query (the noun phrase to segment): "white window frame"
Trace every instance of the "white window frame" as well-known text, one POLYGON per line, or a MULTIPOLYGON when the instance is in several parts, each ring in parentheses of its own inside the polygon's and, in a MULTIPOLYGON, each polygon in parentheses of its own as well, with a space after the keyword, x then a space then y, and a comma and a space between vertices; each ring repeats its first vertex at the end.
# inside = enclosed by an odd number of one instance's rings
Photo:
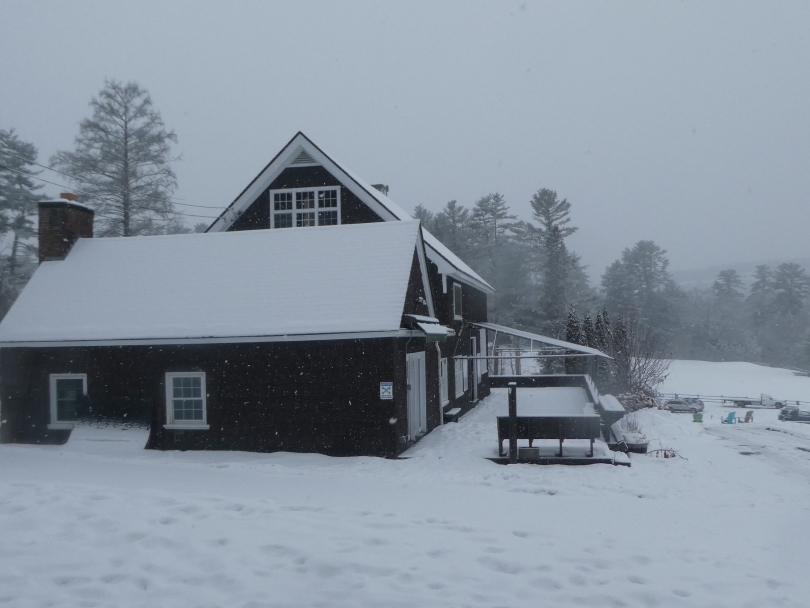
POLYGON ((47 429, 57 430, 64 429, 73 429, 76 421, 61 421, 57 420, 57 398, 56 385, 58 380, 65 379, 81 379, 83 382, 83 395, 87 395, 87 374, 79 373, 58 373, 49 375, 49 381, 50 422, 47 429))
POLYGON ((166 424, 164 424, 164 428, 172 430, 208 430, 209 426, 207 422, 207 391, 206 376, 205 372, 190 372, 166 372, 165 377, 166 417, 166 424), (202 379, 201 388, 203 419, 199 421, 190 420, 174 421, 173 393, 173 379, 179 377, 198 377, 202 379))
POLYGON ((454 359, 454 370, 455 392, 455 399, 460 397, 466 392, 465 382, 466 372, 464 371, 466 367, 466 361, 462 359, 454 359))
POLYGON ((463 320, 462 285, 458 283, 453 283, 453 315, 455 320, 463 320))
POLYGON ((449 405, 448 367, 448 362, 447 358, 440 358, 439 373, 440 395, 441 406, 449 405))
POLYGON ((318 212, 318 193, 325 191, 336 191, 337 206, 320 209, 320 211, 337 211, 337 225, 341 224, 342 209, 341 192, 341 186, 336 186, 305 187, 299 188, 289 188, 269 190, 270 227, 275 229, 275 214, 277 213, 274 209, 274 194, 279 193, 292 193, 292 209, 288 212, 292 214, 292 226, 289 228, 297 228, 297 214, 315 211, 315 226, 320 226, 318 212), (315 192, 315 207, 311 210, 299 210, 295 209, 296 197, 297 192, 315 192))

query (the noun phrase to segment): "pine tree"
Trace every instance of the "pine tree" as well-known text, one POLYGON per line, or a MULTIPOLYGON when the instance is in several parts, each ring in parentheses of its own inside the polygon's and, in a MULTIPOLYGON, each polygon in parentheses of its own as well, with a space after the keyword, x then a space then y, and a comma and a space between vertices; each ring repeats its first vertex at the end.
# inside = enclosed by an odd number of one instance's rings
POLYGON ((779 265, 773 275, 774 307, 777 313, 783 315, 796 315, 801 311, 805 300, 810 292, 810 278, 799 264, 793 263, 785 263, 779 265))
POLYGON ((431 233, 435 233, 436 215, 432 212, 420 204, 415 207, 412 216, 420 221, 423 227, 431 233))
POLYGON ((589 347, 598 349, 598 343, 594 324, 589 313, 586 313, 583 319, 582 326, 582 330, 583 344, 589 347))
POLYGON ((171 144, 178 142, 174 131, 167 130, 147 91, 134 82, 123 83, 108 80, 98 95, 91 100, 92 117, 81 121, 73 152, 59 151, 51 160, 52 165, 73 178, 81 191, 88 194, 82 200, 96 209, 100 236, 130 236, 161 233, 177 215, 170 196, 176 188, 176 176, 172 168, 171 144))
POLYGON ((435 231, 428 230, 454 253, 464 259, 470 251, 472 245, 471 240, 470 215, 469 210, 455 200, 451 200, 445 206, 435 217, 435 231))
MULTIPOLYGON (((582 345, 584 341, 583 339, 581 323, 575 309, 571 307, 568 313, 565 329, 565 340, 570 343, 582 345)), ((566 374, 577 374, 582 373, 581 358, 567 357, 565 363, 566 374)))
POLYGON ((722 300, 734 300, 742 298, 742 290, 744 285, 736 270, 730 269, 720 271, 712 287, 715 296, 722 300))
POLYGON ((41 194, 36 191, 42 188, 30 177, 36 175, 37 149, 33 144, 22 141, 12 130, 0 130, 0 236, 12 233, 10 252, 0 257, 0 316, 5 314, 34 270, 36 246, 31 240, 36 233, 34 220, 37 212, 37 203, 41 198, 41 194))

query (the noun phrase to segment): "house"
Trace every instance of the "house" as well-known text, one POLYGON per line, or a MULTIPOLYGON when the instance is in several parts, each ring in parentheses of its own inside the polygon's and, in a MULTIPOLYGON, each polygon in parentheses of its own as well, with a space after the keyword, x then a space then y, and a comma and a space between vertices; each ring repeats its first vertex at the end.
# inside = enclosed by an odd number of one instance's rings
POLYGON ((489 392, 488 374, 478 357, 487 352, 487 297, 494 289, 386 196, 384 189, 361 180, 299 132, 203 234, 92 239, 92 210, 67 198, 40 204, 40 266, 0 326, 0 442, 63 443, 78 417, 124 409, 120 416, 145 419, 152 427, 147 447, 158 449, 197 449, 313 451, 337 455, 372 455, 395 457, 425 433, 444 422, 445 412, 465 412, 489 392))

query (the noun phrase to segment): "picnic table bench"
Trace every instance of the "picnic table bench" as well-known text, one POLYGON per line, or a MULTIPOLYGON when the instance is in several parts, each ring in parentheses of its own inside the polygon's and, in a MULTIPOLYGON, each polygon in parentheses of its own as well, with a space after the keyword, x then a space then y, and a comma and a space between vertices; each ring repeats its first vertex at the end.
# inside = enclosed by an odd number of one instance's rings
MULTIPOLYGON (((598 415, 555 415, 528 416, 517 416, 517 439, 528 439, 530 448, 535 439, 558 439, 560 448, 557 456, 562 457, 563 440, 568 439, 590 439, 590 451, 588 456, 593 457, 594 440, 600 437, 600 426, 601 420, 598 415)), ((498 416, 497 420, 499 456, 504 456, 503 441, 509 439, 510 425, 508 416, 498 416)))

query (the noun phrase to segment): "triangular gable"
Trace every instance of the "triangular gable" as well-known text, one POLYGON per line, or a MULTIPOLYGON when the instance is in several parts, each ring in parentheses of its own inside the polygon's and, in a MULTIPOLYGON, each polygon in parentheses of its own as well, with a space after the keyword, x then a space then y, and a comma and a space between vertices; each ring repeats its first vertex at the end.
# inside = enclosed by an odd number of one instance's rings
POLYGON ((343 169, 328 155, 301 132, 298 132, 214 222, 206 232, 221 232, 227 230, 230 226, 285 169, 291 166, 322 166, 339 180, 342 184, 385 221, 398 220, 412 220, 413 218, 391 201, 392 205, 385 205, 374 195, 375 189, 343 169), (300 162, 306 157, 315 162, 300 162))
MULTIPOLYGON (((252 181, 214 222, 206 232, 222 232, 227 230, 279 176, 287 167, 322 166, 363 203, 385 221, 407 221, 415 219, 391 199, 368 183, 338 163, 305 135, 299 131, 252 181)), ((439 267, 439 272, 488 293, 493 293, 495 289, 424 228, 424 249, 429 259, 439 267)))

